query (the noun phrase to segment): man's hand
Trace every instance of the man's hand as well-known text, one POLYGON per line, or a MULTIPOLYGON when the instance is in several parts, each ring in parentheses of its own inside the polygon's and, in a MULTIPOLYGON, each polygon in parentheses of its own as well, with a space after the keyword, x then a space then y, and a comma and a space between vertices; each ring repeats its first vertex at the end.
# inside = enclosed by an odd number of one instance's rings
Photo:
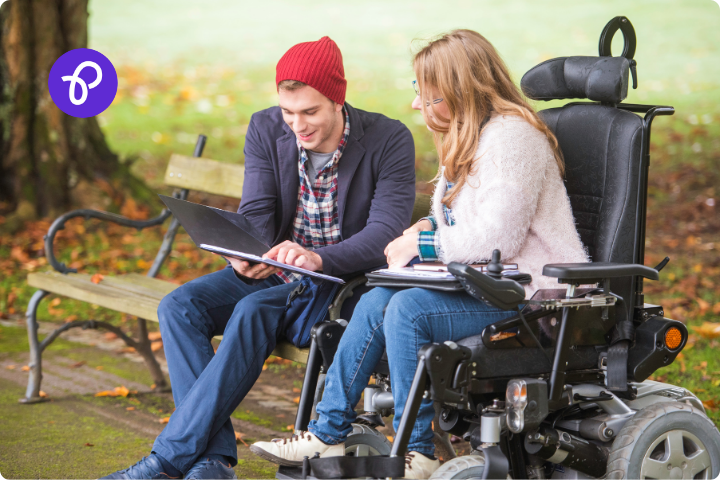
MULTIPOLYGON (((415 257, 419 255, 418 248, 418 231, 413 231, 395 239, 387 246, 384 252, 390 269, 404 267, 415 257)), ((409 228, 406 232, 410 230, 409 228)))
POLYGON ((285 241, 273 247, 262 257, 273 259, 279 262, 313 271, 321 271, 323 267, 322 258, 316 253, 290 241, 285 241))
POLYGON ((403 232, 403 235, 405 235, 422 231, 428 231, 432 230, 432 223, 426 219, 422 219, 415 224, 410 227, 403 232))
POLYGON ((242 276, 259 280, 264 279, 280 271, 278 268, 266 264, 260 263, 251 266, 249 262, 230 257, 224 257, 232 266, 235 271, 242 276))

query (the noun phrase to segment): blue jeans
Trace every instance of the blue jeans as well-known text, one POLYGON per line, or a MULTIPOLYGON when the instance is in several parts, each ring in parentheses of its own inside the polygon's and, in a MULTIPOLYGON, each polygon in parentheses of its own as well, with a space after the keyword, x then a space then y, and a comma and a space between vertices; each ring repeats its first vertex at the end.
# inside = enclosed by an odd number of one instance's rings
POLYGON ((230 267, 221 271, 203 276, 184 285, 166 296, 159 306, 158 313, 176 409, 165 428, 155 441, 153 451, 162 456, 180 471, 185 472, 200 458, 211 454, 222 455, 235 459, 232 466, 237 465, 237 447, 230 416, 254 384, 261 373, 263 364, 275 347, 278 338, 287 328, 283 314, 288 296, 296 286, 296 282, 284 284, 274 275, 258 285, 249 285, 238 279, 230 267), (212 336, 224 335, 216 354, 211 344, 212 336))
MULTIPOLYGON (((355 408, 383 352, 387 349, 395 410, 394 427, 397 431, 418 362, 417 353, 423 345, 434 342, 455 341, 481 333, 486 326, 515 314, 491 307, 463 292, 445 292, 416 288, 409 289, 375 288, 361 298, 343 335, 333 362, 327 374, 323 399, 317 406, 318 419, 310 423, 309 430, 327 444, 343 443, 352 429, 351 424, 356 418, 355 408)), ((434 453, 432 424, 434 409, 431 400, 423 400, 411 434, 408 450, 430 455, 434 453)))

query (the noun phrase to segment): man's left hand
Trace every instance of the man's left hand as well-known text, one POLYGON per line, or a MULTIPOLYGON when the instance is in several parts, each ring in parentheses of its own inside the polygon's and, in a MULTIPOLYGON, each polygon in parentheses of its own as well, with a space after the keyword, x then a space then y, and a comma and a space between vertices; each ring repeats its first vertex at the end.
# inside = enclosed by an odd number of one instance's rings
POLYGON ((419 233, 417 231, 413 231, 397 238, 390 243, 386 248, 384 252, 390 269, 404 267, 415 257, 419 255, 418 248, 418 237, 419 233))
POLYGON ((273 247, 262 257, 272 259, 279 262, 313 271, 321 271, 323 267, 322 258, 316 253, 290 241, 285 241, 273 247))

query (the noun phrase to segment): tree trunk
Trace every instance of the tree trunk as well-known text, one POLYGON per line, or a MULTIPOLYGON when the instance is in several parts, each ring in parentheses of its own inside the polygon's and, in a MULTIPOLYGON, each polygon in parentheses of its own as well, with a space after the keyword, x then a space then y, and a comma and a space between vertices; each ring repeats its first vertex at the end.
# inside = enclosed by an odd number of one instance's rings
POLYGON ((68 210, 71 205, 71 190, 80 177, 99 184, 118 207, 123 201, 123 194, 129 190, 134 194, 148 198, 149 190, 143 182, 129 175, 128 167, 109 149, 96 118, 74 118, 60 111, 49 96, 48 76, 53 63, 65 52, 78 48, 87 48, 88 0, 9 0, 0 6, 0 130, 0 201, 6 202, 14 213, 9 216, 6 224, 40 216, 55 216, 68 210))

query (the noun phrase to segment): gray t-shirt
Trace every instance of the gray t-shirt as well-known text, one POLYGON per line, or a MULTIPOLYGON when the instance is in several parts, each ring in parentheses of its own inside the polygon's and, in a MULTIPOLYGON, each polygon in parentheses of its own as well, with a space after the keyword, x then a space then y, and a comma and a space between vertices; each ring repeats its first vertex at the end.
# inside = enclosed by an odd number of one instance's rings
POLYGON ((314 181, 318 172, 331 160, 335 152, 327 153, 320 153, 314 152, 310 150, 306 150, 308 157, 309 162, 306 162, 306 168, 308 176, 311 181, 314 181))

